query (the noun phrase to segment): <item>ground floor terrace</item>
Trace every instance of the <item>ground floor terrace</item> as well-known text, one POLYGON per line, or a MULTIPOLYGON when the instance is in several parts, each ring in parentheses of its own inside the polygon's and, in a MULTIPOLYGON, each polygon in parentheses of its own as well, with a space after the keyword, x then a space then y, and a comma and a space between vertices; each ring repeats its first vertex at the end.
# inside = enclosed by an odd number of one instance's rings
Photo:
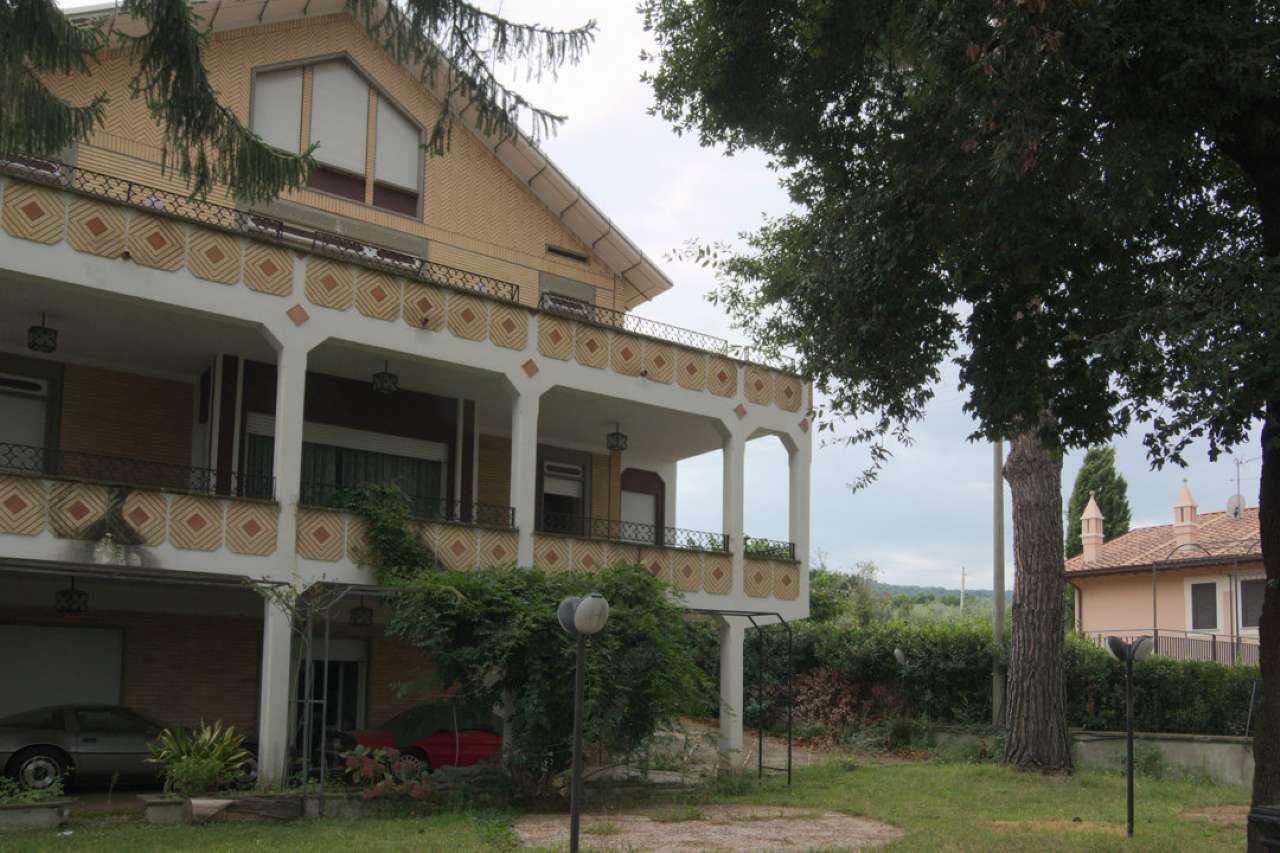
MULTIPOLYGON (((377 581, 365 566, 366 530, 361 517, 333 507, 335 496, 360 483, 394 484, 407 496, 418 534, 441 568, 464 570, 516 564, 552 571, 589 571, 607 564, 637 564, 667 581, 688 609, 721 614, 723 746, 732 752, 742 745, 742 640, 750 623, 807 616, 808 488, 810 445, 806 428, 786 427, 777 413, 723 408, 635 376, 585 380, 531 349, 506 370, 474 363, 443 348, 413 347, 347 339, 338 326, 317 337, 298 324, 269 327, 193 309, 52 280, 10 275, 0 281, 0 567, 13 575, 0 591, 5 658, 43 632, 61 649, 108 649, 119 666, 103 669, 102 695, 130 705, 150 681, 173 692, 148 698, 138 709, 173 724, 220 717, 255 730, 267 779, 280 774, 291 737, 298 651, 287 617, 242 586, 245 578, 267 583, 331 584, 372 591, 377 581), (781 442, 790 461, 773 528, 753 538, 743 527, 746 446, 753 441, 781 442), (721 477, 704 491, 720 495, 722 524, 696 531, 678 526, 677 487, 680 461, 710 453, 721 458, 721 477), (58 611, 59 591, 73 588, 90 602, 84 613, 58 611), (31 346, 31 325, 58 332, 48 351, 31 346)), ((378 723, 392 714, 382 669, 416 665, 372 627, 353 632, 348 613, 334 620, 344 690, 363 691, 342 723, 378 723)))

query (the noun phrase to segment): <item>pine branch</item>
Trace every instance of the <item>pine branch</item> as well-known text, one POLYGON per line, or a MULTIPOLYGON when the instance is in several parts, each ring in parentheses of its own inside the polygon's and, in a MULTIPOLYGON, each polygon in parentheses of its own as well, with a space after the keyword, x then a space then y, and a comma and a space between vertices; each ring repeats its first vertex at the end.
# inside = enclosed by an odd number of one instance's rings
POLYGON ((85 138, 104 122, 107 96, 99 93, 88 105, 78 107, 70 105, 50 92, 26 65, 0 64, 0 153, 42 157, 54 156, 76 141, 85 138))
POLYGON ((529 118, 529 132, 535 141, 554 133, 566 117, 538 107, 497 79, 492 67, 509 62, 524 62, 527 79, 537 80, 567 64, 577 64, 595 38, 595 20, 569 31, 513 22, 462 0, 405 0, 403 8, 385 0, 348 0, 348 9, 398 63, 417 70, 420 83, 443 93, 441 109, 426 146, 431 153, 441 155, 448 149, 453 123, 462 113, 472 109, 479 132, 486 135, 514 136, 520 133, 520 120, 529 118))
POLYGON ((78 25, 70 22, 54 3, 44 0, 4 0, 0 5, 0 63, 10 69, 21 64, 28 64, 34 71, 65 76, 72 73, 88 73, 90 62, 106 42, 102 19, 78 25))
POLYGON ((273 199, 285 190, 305 186, 314 165, 311 147, 299 155, 286 154, 270 146, 242 124, 232 111, 221 104, 206 74, 201 53, 207 37, 197 29, 195 17, 185 0, 125 0, 122 11, 148 24, 145 35, 127 38, 132 44, 132 59, 137 69, 129 87, 133 95, 144 97, 152 117, 160 124, 164 135, 164 167, 173 168, 190 183, 192 197, 205 196, 215 184, 225 184, 237 199, 249 203, 273 199))

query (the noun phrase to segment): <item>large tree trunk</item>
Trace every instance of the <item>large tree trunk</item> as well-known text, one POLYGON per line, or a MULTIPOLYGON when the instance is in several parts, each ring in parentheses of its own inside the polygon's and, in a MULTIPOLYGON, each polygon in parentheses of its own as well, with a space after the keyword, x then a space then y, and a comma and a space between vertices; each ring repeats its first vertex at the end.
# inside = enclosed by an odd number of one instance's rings
MULTIPOLYGON (((1268 401, 1262 433, 1262 462, 1259 501, 1260 538, 1267 581, 1259 631, 1262 684, 1260 705, 1256 715, 1257 725, 1254 735, 1255 770, 1252 799, 1253 805, 1280 805, 1280 397, 1268 401)), ((1249 851, 1260 853, 1263 849, 1258 832, 1249 828, 1249 851)))
POLYGON ((1064 670, 1064 558, 1060 456, 1045 450, 1034 433, 1024 433, 1013 440, 1003 474, 1011 487, 1015 568, 1011 648, 1008 674, 1005 761, 1019 769, 1068 774, 1072 768, 1066 728, 1064 670))

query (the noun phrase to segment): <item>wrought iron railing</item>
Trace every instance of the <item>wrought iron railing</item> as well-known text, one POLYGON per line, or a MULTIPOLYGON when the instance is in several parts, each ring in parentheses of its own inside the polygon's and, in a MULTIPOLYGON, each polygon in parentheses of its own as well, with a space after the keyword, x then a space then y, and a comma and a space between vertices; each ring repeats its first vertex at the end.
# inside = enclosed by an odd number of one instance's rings
POLYGON ((0 442, 0 473, 32 475, 67 478, 118 485, 236 497, 272 499, 274 495, 274 477, 119 457, 0 442))
MULTIPOLYGON (((410 514, 420 520, 474 524, 488 527, 515 528, 515 515, 513 507, 451 500, 444 498, 414 494, 400 487, 401 491, 409 507, 410 514)), ((306 506, 328 508, 343 505, 342 498, 355 484, 340 485, 328 482, 304 481, 301 485, 299 502, 306 506)))
POLYGON ((1260 645, 1257 636, 1190 632, 1178 629, 1152 629, 1141 628, 1092 631, 1085 632, 1086 637, 1101 647, 1105 647, 1106 636, 1115 636, 1130 642, 1142 636, 1152 637, 1153 642, 1152 653, 1180 660, 1212 661, 1230 665, 1255 665, 1259 663, 1260 645))
POLYGON ((622 311, 594 305, 583 301, 544 291, 539 297, 539 308, 544 312, 580 321, 666 341, 687 347, 723 355, 730 355, 730 343, 723 338, 636 316, 622 311))
POLYGON ((519 302, 519 286, 513 283, 431 262, 423 258, 399 252, 344 236, 290 223, 264 214, 244 211, 97 172, 46 160, 0 158, 0 171, 38 182, 218 228, 287 244, 295 248, 308 248, 314 252, 378 268, 403 276, 457 289, 472 291, 507 301, 519 302))
POLYGON ((773 559, 795 561, 795 545, 791 542, 744 536, 745 552, 745 557, 760 559, 773 559))
POLYGON ((728 535, 681 528, 659 526, 635 522, 597 518, 561 513, 543 513, 538 528, 540 532, 578 536, 650 546, 723 553, 729 553, 728 535))

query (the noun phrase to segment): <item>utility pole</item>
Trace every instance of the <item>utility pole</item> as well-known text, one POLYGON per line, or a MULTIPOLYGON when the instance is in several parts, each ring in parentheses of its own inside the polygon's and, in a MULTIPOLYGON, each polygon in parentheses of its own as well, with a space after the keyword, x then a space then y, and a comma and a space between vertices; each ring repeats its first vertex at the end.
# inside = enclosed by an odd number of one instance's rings
POLYGON ((963 614, 965 601, 966 585, 966 569, 962 564, 962 572, 960 590, 960 602, 959 606, 961 614, 963 614))
POLYGON ((1005 665, 1002 654, 1004 637, 1004 616, 1005 608, 1003 466, 1003 443, 998 439, 993 446, 993 637, 997 653, 992 675, 992 693, 993 697, 992 724, 998 727, 1005 725, 1005 665))

